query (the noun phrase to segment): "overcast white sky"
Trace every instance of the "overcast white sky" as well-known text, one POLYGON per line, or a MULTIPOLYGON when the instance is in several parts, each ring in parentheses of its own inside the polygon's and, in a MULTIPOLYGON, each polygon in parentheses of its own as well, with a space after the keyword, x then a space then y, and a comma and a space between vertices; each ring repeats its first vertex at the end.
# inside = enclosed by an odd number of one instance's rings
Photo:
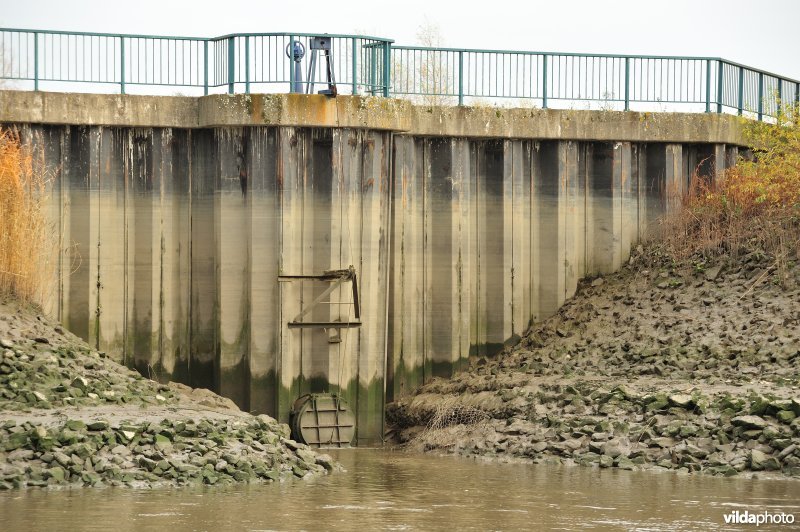
POLYGON ((391 38, 402 44, 415 44, 417 31, 421 24, 438 24, 445 46, 546 51, 686 55, 720 57, 800 80, 800 0, 622 0, 474 1, 398 0, 346 1, 288 0, 274 1, 216 0, 175 1, 161 0, 0 0, 0 27, 195 36, 205 37, 240 32, 273 32, 366 33, 391 38))

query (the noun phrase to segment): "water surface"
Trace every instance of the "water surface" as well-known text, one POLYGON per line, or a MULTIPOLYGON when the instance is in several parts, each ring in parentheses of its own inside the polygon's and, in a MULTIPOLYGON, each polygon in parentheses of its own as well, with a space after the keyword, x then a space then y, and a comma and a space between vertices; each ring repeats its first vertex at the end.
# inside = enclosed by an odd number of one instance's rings
POLYGON ((671 473, 633 472, 557 466, 491 463, 461 458, 409 454, 383 450, 353 449, 331 452, 347 467, 347 472, 316 479, 279 484, 162 490, 92 489, 61 491, 31 490, 0 493, 0 529, 9 531, 24 530, 204 531, 239 530, 493 530, 594 528, 640 530, 691 530, 742 529, 724 524, 723 515, 732 511, 793 513, 800 522, 800 481, 724 478, 697 475, 682 476, 671 473))

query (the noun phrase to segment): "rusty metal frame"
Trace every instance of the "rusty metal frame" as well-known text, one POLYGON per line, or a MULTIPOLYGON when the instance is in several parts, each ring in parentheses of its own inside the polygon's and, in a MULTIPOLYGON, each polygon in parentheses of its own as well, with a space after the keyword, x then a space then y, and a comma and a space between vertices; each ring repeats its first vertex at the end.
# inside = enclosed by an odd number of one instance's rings
MULTIPOLYGON (((351 264, 348 269, 328 270, 320 275, 278 275, 279 282, 289 282, 297 280, 313 280, 332 283, 331 285, 298 313, 293 320, 287 323, 288 328, 312 328, 335 329, 360 327, 362 324, 360 320, 360 307, 358 293, 357 275, 353 266, 351 264), (351 281, 352 286, 355 321, 340 322, 336 321, 326 322, 302 321, 302 318, 323 302, 331 293, 343 283, 351 281)), ((336 304, 348 304, 339 302, 336 304)))

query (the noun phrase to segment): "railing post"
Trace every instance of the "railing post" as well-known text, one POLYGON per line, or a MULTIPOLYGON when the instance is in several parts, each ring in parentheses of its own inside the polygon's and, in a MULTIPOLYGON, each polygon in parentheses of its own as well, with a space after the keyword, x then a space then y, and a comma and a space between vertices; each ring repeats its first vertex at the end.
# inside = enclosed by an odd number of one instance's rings
POLYGON ((250 35, 245 36, 245 90, 246 94, 250 94, 250 35))
POLYGON ((630 96, 629 92, 630 82, 630 58, 626 57, 625 60, 625 79, 624 102, 624 110, 629 112, 630 108, 630 96))
POLYGON ((352 94, 357 96, 358 92, 357 75, 358 74, 357 65, 357 60, 358 56, 357 51, 357 40, 354 36, 351 40, 352 72, 352 94))
POLYGON ((764 77, 763 72, 759 72, 758 91, 758 119, 760 122, 763 118, 763 83, 764 77))
POLYGON ((717 99, 717 113, 722 113, 723 101, 723 79, 724 65, 722 61, 718 59, 717 99))
POLYGON ((464 103, 463 78, 463 51, 458 51, 459 63, 458 86, 458 105, 463 107, 464 103))
POLYGON ((376 94, 377 76, 376 69, 377 71, 377 49, 374 45, 370 49, 370 89, 370 94, 374 96, 376 94))
POLYGON ((705 112, 710 114, 711 96, 711 60, 706 58, 706 103, 705 112))
POLYGON ((390 94, 391 80, 391 72, 390 68, 391 54, 391 43, 387 41, 384 44, 384 71, 383 80, 384 84, 383 89, 383 96, 388 98, 390 94))
POLYGON ((547 109, 547 97, 548 99, 547 90, 547 84, 548 62, 548 56, 543 54, 543 67, 542 74, 543 72, 542 87, 542 105, 543 109, 547 109))
POLYGON ((779 115, 782 105, 782 84, 783 82, 781 78, 777 78, 777 84, 778 88, 777 92, 776 113, 778 113, 779 115))
POLYGON ((204 40, 204 95, 208 95, 209 89, 209 83, 208 60, 208 40, 204 40))
POLYGON ((743 99, 744 97, 744 67, 739 67, 739 73, 738 96, 738 114, 740 117, 743 113, 744 103, 743 99))
MULTIPOLYGON (((289 71, 290 93, 294 93, 296 80, 295 79, 295 66, 294 55, 295 45, 294 36, 290 34, 289 38, 288 51, 289 71)), ((302 89, 298 92, 304 92, 302 89)))
POLYGON ((34 31, 34 90, 37 91, 39 90, 39 63, 38 59, 39 55, 39 34, 34 31))
POLYGON ((121 94, 125 94, 125 38, 121 36, 120 39, 120 86, 121 94))
POLYGON ((234 94, 235 74, 235 37, 228 37, 228 94, 234 94))

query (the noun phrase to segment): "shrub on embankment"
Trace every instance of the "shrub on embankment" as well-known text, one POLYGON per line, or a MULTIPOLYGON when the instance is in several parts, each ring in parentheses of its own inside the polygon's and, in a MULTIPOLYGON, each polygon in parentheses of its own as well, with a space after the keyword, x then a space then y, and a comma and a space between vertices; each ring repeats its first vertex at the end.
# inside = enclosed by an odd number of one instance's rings
POLYGON ((24 303, 41 303, 49 269, 49 253, 54 248, 49 244, 52 232, 48 230, 43 205, 46 180, 43 165, 36 164, 31 150, 22 144, 17 133, 6 129, 0 129, 0 296, 11 296, 24 303))
POLYGON ((710 180, 694 175, 690 187, 689 193, 676 213, 667 219, 665 236, 669 251, 677 258, 685 258, 696 254, 711 255, 729 254, 734 258, 755 251, 764 253, 773 259, 773 270, 777 270, 781 281, 785 280, 788 266, 800 258, 800 106, 783 106, 775 123, 748 121, 744 125, 746 138, 753 148, 753 158, 740 158, 736 165, 722 174, 721 179, 710 180))

